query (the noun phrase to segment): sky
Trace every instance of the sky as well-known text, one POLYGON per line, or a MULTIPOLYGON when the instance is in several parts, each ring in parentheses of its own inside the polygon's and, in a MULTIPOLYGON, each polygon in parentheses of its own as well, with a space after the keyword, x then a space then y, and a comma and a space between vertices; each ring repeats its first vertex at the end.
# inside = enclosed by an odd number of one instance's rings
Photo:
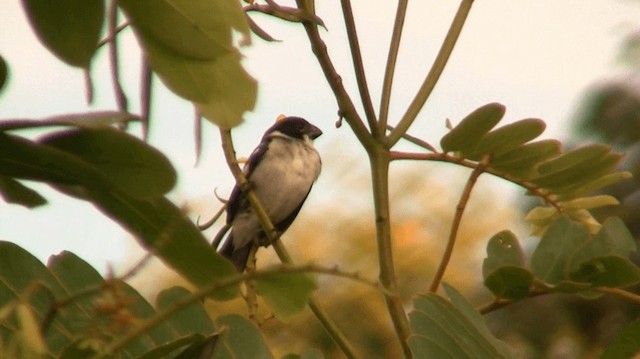
MULTIPOLYGON (((538 117, 547 121, 548 129, 544 137, 567 138, 571 121, 588 87, 611 76, 624 76, 624 69, 616 60, 625 36, 640 27, 640 0, 520 0, 516 1, 476 0, 456 48, 435 90, 410 132, 435 144, 446 131, 445 120, 456 121, 483 104, 496 101, 507 105, 506 122, 528 117, 538 117)), ((238 155, 248 155, 266 129, 279 114, 299 115, 322 128, 325 134, 316 142, 324 159, 324 173, 300 216, 311 215, 313 206, 331 199, 335 189, 348 174, 336 175, 344 160, 353 161, 355 166, 365 166, 366 160, 347 125, 336 130, 337 108, 331 92, 311 52, 302 27, 257 15, 254 20, 281 42, 270 43, 254 38, 251 46, 242 49, 245 67, 260 82, 257 107, 245 116, 245 123, 234 132, 238 155)), ((0 53, 10 66, 10 83, 0 94, 0 118, 40 118, 57 114, 115 108, 105 52, 99 51, 92 66, 97 101, 90 107, 85 103, 83 72, 67 66, 48 53, 33 35, 18 1, 1 1, 0 6, 0 53)), ((45 186, 36 186, 50 200, 47 206, 32 210, 0 202, 0 239, 18 243, 43 261, 63 250, 73 251, 104 273, 109 264, 117 264, 138 254, 128 234, 89 204, 62 196, 45 186)), ((178 203, 188 203, 205 218, 218 209, 213 190, 224 196, 230 192, 232 181, 219 150, 220 141, 213 125, 205 126, 203 155, 197 167, 193 141, 193 110, 189 103, 175 96, 156 82, 150 143, 166 153, 179 172, 179 184, 170 197, 178 203)), ((401 116, 426 74, 458 5, 457 1, 424 0, 410 2, 399 60, 390 113, 390 123, 401 116)), ((396 3, 352 0, 365 65, 374 103, 377 108, 396 3)), ((316 1, 318 15, 324 19, 328 29, 321 32, 334 62, 354 100, 357 96, 339 3, 334 1, 316 1)), ((139 49, 131 31, 124 31, 121 42, 123 81, 131 103, 131 110, 136 112, 139 71, 139 49)))

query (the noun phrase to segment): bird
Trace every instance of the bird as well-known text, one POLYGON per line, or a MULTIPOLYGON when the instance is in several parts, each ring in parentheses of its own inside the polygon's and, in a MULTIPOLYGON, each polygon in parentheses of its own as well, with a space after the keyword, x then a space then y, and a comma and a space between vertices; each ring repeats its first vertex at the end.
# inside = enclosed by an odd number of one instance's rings
MULTIPOLYGON (((243 172, 249 183, 249 188, 255 193, 279 235, 285 232, 295 219, 304 203, 314 183, 320 175, 322 164, 320 156, 312 143, 324 132, 301 117, 289 116, 279 120, 265 132, 259 144, 249 157, 243 168, 243 172)), ((231 226, 231 231, 220 247, 219 252, 233 263, 240 273, 246 269, 249 255, 253 246, 258 245, 266 247, 271 244, 249 202, 245 193, 240 186, 236 183, 227 202, 226 215, 227 228, 231 226)))

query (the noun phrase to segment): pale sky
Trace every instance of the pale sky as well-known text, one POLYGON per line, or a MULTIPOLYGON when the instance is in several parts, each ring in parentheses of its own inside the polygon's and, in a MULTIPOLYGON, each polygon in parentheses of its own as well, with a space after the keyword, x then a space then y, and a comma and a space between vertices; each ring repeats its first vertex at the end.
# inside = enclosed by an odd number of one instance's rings
MULTIPOLYGON (((436 144, 445 131, 444 122, 447 117, 455 122, 480 105, 495 101, 507 105, 506 122, 528 117, 540 117, 548 123, 547 137, 569 137, 564 132, 587 87, 609 76, 623 72, 616 59, 624 37, 640 27, 640 0, 520 0, 516 1, 476 0, 457 47, 427 106, 410 131, 436 144)), ((280 113, 302 116, 322 128, 326 134, 316 142, 320 152, 327 152, 338 144, 349 157, 366 164, 363 151, 358 148, 347 126, 334 128, 337 106, 312 54, 301 26, 281 23, 262 15, 254 19, 282 43, 266 43, 256 37, 251 47, 243 49, 246 67, 259 81, 259 99, 257 108, 246 116, 246 123, 235 132, 238 154, 247 155, 259 140, 261 134, 280 113)), ((82 73, 63 64, 47 52, 32 34, 18 1, 2 1, 0 5, 0 52, 10 66, 10 84, 0 95, 0 118, 36 118, 91 109, 113 109, 114 105, 104 50, 99 53, 93 65, 97 102, 89 109, 85 103, 82 73)), ((51 201, 47 206, 33 210, 0 203, 0 239, 17 242, 42 260, 65 249, 71 250, 104 272, 107 263, 120 263, 132 249, 127 234, 88 204, 62 196, 45 186, 35 185, 51 201)), ((208 125, 205 132, 205 152, 198 167, 194 168, 192 113, 191 105, 168 92, 157 82, 151 143, 166 152, 179 172, 180 184, 171 197, 178 202, 209 199, 216 187, 222 196, 228 194, 232 182, 218 149, 219 141, 214 127, 208 125)), ((458 1, 423 0, 412 2, 408 12, 391 107, 390 122, 401 116, 427 71, 458 5, 458 1)), ((374 104, 378 106, 380 89, 396 3, 352 0, 374 104)), ((321 31, 332 57, 353 97, 357 100, 340 7, 337 1, 316 1, 319 15, 326 23, 329 32, 321 31)), ((123 35, 123 79, 130 97, 131 109, 137 110, 138 52, 135 39, 129 31, 123 35)), ((339 185, 339 180, 321 176, 319 189, 313 192, 300 216, 313 215, 311 208, 332 193, 332 186, 339 185)), ((324 160, 325 169, 340 165, 324 160)))

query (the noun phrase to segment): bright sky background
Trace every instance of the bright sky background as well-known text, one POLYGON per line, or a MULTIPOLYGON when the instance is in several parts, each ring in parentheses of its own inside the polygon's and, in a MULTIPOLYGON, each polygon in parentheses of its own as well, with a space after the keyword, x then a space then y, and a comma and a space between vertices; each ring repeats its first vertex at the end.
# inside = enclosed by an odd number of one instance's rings
MULTIPOLYGON (((507 121, 530 117, 542 117, 548 124, 547 136, 566 138, 565 132, 585 90, 595 82, 622 71, 616 60, 624 37, 640 27, 640 0, 476 0, 457 47, 427 106, 410 132, 434 143, 445 133, 444 120, 448 118, 455 122, 480 105, 495 101, 507 105, 507 121)), ((246 68, 260 81, 259 100, 255 111, 246 115, 246 123, 235 132, 238 154, 248 155, 264 131, 280 113, 300 115, 322 128, 326 134, 316 142, 322 154, 337 148, 350 159, 366 162, 347 125, 337 130, 333 125, 337 118, 335 101, 312 54, 301 26, 283 23, 258 14, 256 21, 282 43, 266 43, 256 38, 251 47, 243 49, 246 68)), ((36 118, 91 109, 115 109, 105 53, 99 52, 92 69, 96 87, 96 103, 89 109, 85 103, 82 73, 63 64, 47 52, 33 35, 18 1, 1 1, 0 6, 0 52, 10 66, 10 84, 0 95, 0 118, 36 118)), ((50 202, 47 206, 33 210, 0 203, 0 239, 17 242, 42 260, 62 250, 71 250, 104 272, 108 263, 118 263, 131 256, 131 241, 126 233, 88 204, 58 195, 46 186, 36 185, 50 202)), ((225 197, 233 183, 219 152, 219 140, 214 126, 207 126, 205 133, 205 151, 199 167, 195 167, 191 105, 169 93, 157 82, 150 142, 168 155, 179 172, 180 184, 171 197, 179 203, 190 201, 206 218, 217 207, 212 193, 215 188, 225 197), (209 201, 209 207, 197 205, 209 201)), ((458 5, 457 1, 422 0, 410 2, 393 94, 390 121, 401 116, 429 67, 458 5)), ((394 1, 379 2, 352 0, 368 77, 377 108, 395 8, 394 1)), ((316 1, 319 13, 330 31, 322 33, 333 59, 353 97, 357 99, 342 17, 338 1, 316 1)), ((132 112, 137 110, 139 51, 132 33, 126 31, 122 43, 122 77, 129 95, 132 112)), ((314 191, 301 215, 312 215, 313 202, 329 199, 338 179, 320 176, 319 190, 314 191)), ((324 160, 325 169, 340 166, 335 155, 324 160)))

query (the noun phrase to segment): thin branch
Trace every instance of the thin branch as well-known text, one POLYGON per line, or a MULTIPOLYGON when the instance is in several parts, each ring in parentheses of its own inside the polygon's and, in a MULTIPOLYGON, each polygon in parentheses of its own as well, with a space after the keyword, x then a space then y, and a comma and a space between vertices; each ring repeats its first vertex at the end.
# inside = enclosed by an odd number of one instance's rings
MULTIPOLYGON (((247 180, 239 166, 236 157, 231 135, 230 130, 221 128, 220 131, 222 142, 223 151, 228 165, 238 185, 244 191, 246 196, 261 224, 264 232, 267 237, 279 256, 282 262, 288 264, 292 262, 282 243, 278 240, 279 236, 264 208, 255 194, 251 189, 247 180)), ((348 340, 346 336, 320 306, 313 296, 309 298, 308 305, 331 337, 341 349, 348 358, 357 358, 354 348, 348 340)))
POLYGON ((395 72, 395 68, 401 40, 402 32, 406 15, 408 0, 399 0, 397 8, 393 31, 388 54, 381 96, 381 100, 379 118, 379 131, 382 133, 386 133, 386 128, 388 121, 388 116, 393 80, 395 72))
POLYGON ((452 255, 457 236, 460 226, 462 217, 468 203, 470 196, 479 176, 483 173, 486 168, 489 158, 488 156, 478 163, 476 167, 472 172, 469 177, 459 200, 453 220, 446 248, 444 252, 429 289, 432 292, 436 292, 444 276, 447 267, 452 255))
POLYGON ((371 99, 365 73, 356 27, 350 0, 341 0, 342 10, 348 37, 357 83, 365 113, 366 118, 371 132, 374 137, 378 138, 380 133, 384 134, 384 131, 379 131, 376 116, 371 99))
POLYGON ((143 53, 142 57, 141 74, 141 82, 140 97, 141 113, 142 135, 143 141, 147 141, 148 137, 152 102, 152 90, 153 78, 151 69, 149 65, 147 55, 143 53))
MULTIPOLYGON (((427 142, 417 137, 411 135, 407 133, 402 134, 402 138, 410 142, 431 152, 436 153, 438 152, 436 148, 427 142)), ((389 125, 387 125, 387 129, 392 130, 394 129, 394 127, 389 125)))
POLYGON ((615 295, 632 301, 636 303, 636 304, 640 304, 640 295, 630 292, 620 288, 599 287, 592 289, 598 292, 615 295))
POLYGON ((474 0, 462 0, 439 51, 429 72, 415 97, 394 130, 388 135, 388 144, 390 148, 396 143, 409 128, 415 119, 429 97, 446 65, 458 39, 474 0))
MULTIPOLYGON (((97 49, 98 49, 106 45, 110 42, 112 38, 112 34, 108 34, 107 37, 104 38, 99 41, 97 45, 97 49)), ((113 35, 118 35, 118 34, 129 26, 129 22, 125 22, 116 27, 113 35)))
MULTIPOLYGON (((337 72, 328 54, 326 45, 320 36, 316 25, 310 21, 304 21, 303 24, 311 45, 312 50, 320 65, 327 81, 332 90, 337 101, 340 113, 345 119, 364 148, 369 150, 375 146, 375 141, 368 131, 356 109, 349 95, 343 85, 341 77, 337 72)), ((298 8, 308 13, 313 13, 306 6, 306 0, 296 0, 298 8)))
MULTIPOLYGON (((477 163, 458 157, 453 156, 446 153, 418 153, 391 151, 389 154, 391 160, 419 160, 434 161, 450 163, 459 165, 473 169, 477 168, 477 163)), ((561 213, 564 211, 558 201, 553 194, 532 183, 519 178, 514 177, 490 167, 487 167, 483 170, 487 173, 513 183, 529 191, 534 195, 542 199, 548 204, 552 206, 561 213)))

